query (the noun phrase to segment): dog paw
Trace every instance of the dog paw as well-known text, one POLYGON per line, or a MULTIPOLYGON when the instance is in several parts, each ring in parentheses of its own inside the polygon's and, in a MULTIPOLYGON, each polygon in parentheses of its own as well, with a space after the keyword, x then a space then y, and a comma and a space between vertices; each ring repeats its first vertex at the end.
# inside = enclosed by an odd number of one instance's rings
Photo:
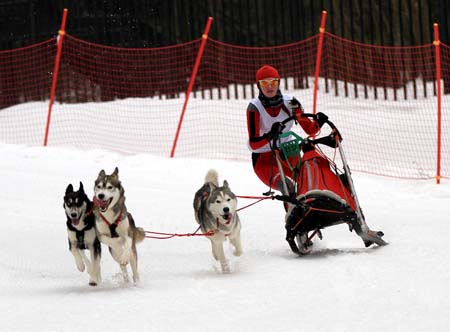
POLYGON ((229 266, 227 265, 229 264, 226 264, 221 266, 222 270, 222 273, 225 274, 230 274, 231 272, 231 270, 229 266))
POLYGON ((236 249, 233 251, 233 255, 236 256, 241 256, 242 254, 242 249, 236 249))
POLYGON ((89 273, 89 285, 92 286, 96 286, 100 283, 101 277, 100 275, 93 273, 89 273))
POLYGON ((128 284, 130 281, 130 280, 129 276, 127 272, 123 272, 122 275, 122 281, 124 284, 128 284))
POLYGON ((77 268, 80 272, 84 272, 85 270, 85 266, 83 262, 82 261, 78 261, 76 262, 77 268))

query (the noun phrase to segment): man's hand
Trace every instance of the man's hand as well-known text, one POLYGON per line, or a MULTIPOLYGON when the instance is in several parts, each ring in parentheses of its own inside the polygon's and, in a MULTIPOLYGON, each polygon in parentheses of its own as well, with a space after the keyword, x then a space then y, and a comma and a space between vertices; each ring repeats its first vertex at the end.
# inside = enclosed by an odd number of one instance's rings
POLYGON ((291 110, 300 109, 303 113, 303 107, 299 101, 294 97, 292 99, 288 101, 288 106, 291 110))
POLYGON ((270 140, 272 140, 278 138, 284 127, 284 125, 280 122, 274 122, 272 126, 270 131, 269 132, 265 134, 267 139, 270 140))
POLYGON ((328 118, 329 117, 325 114, 321 112, 318 112, 316 115, 316 121, 320 128, 324 125, 323 124, 327 122, 328 118))

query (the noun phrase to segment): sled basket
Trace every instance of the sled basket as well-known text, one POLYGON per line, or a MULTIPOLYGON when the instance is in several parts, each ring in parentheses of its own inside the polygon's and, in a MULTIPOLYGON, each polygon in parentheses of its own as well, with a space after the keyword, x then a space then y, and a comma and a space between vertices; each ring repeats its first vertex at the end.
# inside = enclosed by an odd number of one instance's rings
POLYGON ((312 231, 316 229, 321 229, 335 225, 346 223, 352 224, 357 221, 356 211, 351 208, 346 201, 342 199, 332 192, 327 190, 311 190, 304 195, 297 197, 298 202, 304 203, 293 208, 286 222, 286 227, 289 227, 292 232, 301 233, 312 231))
POLYGON ((300 144, 303 140, 303 138, 298 135, 294 132, 289 131, 289 132, 284 133, 280 134, 280 148, 286 158, 296 156, 300 157, 300 144), (295 138, 285 142, 281 142, 281 139, 290 136, 295 136, 293 137, 295 138))

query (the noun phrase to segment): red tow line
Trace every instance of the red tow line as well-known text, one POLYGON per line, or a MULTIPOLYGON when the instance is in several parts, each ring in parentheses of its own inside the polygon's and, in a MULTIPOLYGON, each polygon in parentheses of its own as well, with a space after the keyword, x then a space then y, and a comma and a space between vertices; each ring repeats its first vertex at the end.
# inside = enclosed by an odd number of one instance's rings
POLYGON ((237 209, 237 211, 241 211, 242 210, 258 203, 264 200, 268 199, 272 199, 272 196, 237 196, 238 198, 251 199, 256 199, 258 200, 241 208, 237 209))
POLYGON ((196 233, 199 231, 200 227, 200 225, 194 233, 186 233, 182 234, 174 233, 165 233, 159 232, 145 231, 146 234, 155 234, 153 235, 148 235, 144 236, 147 238, 158 239, 169 239, 175 237, 183 237, 204 236, 210 236, 214 235, 214 232, 212 231, 205 233, 196 233))

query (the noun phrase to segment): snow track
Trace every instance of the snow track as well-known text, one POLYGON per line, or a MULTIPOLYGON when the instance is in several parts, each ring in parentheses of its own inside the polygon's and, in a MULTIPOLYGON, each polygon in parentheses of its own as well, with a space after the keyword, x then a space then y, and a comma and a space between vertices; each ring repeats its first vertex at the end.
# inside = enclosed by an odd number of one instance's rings
MULTIPOLYGON (((146 155, 124 156, 106 152, 0 145, 2 190, 0 204, 0 312, 0 330, 5 331, 176 331, 377 331, 447 331, 450 324, 450 276, 448 243, 450 206, 450 184, 446 181, 438 186, 431 181, 404 181, 354 174, 355 185, 369 226, 384 231, 388 246, 381 248, 365 248, 361 240, 344 225, 323 230, 324 241, 314 239, 315 247, 309 256, 300 258, 292 253, 284 239, 283 210, 279 202, 266 200, 240 212, 244 255, 236 259, 226 244, 226 254, 230 259, 233 272, 224 276, 212 258, 209 240, 202 238, 175 238, 168 240, 145 239, 138 247, 141 281, 139 285, 123 284, 117 276, 118 267, 103 246, 102 272, 103 283, 97 287, 88 286, 88 274, 78 272, 68 248, 64 212, 62 207, 64 190, 68 184, 83 181, 87 193, 91 196, 94 178, 101 168, 110 173, 118 165, 127 200, 127 205, 138 225, 149 231, 185 233, 192 232, 197 228, 193 215, 192 200, 208 169, 217 168, 220 182, 226 178, 237 195, 258 195, 267 190, 252 173, 251 164, 213 160, 168 159, 146 155)), ((249 201, 240 198, 239 205, 244 207, 249 201)))

